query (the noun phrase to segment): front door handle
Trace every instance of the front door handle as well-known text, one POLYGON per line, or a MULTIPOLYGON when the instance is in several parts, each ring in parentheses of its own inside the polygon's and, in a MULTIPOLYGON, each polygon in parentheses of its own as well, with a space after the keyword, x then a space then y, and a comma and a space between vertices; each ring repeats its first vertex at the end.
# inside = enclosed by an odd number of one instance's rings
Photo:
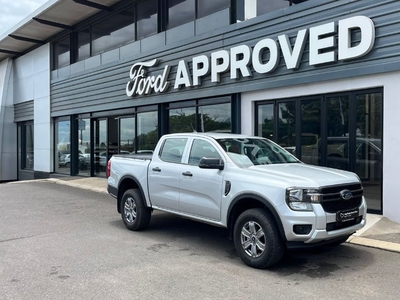
POLYGON ((153 170, 151 171, 160 172, 161 172, 161 169, 159 167, 155 167, 151 169, 153 170))
POLYGON ((193 175, 191 172, 187 171, 185 172, 183 172, 182 175, 185 176, 192 177, 193 175))

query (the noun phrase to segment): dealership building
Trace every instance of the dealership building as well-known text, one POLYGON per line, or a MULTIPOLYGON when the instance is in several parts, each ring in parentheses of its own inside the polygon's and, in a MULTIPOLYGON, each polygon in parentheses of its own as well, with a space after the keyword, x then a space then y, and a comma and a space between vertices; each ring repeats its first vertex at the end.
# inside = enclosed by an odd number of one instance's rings
POLYGON ((29 16, 0 36, 0 182, 68 176, 105 177, 106 161, 115 153, 151 153, 160 136, 167 133, 201 131, 218 131, 257 135, 271 139, 307 163, 352 171, 358 174, 363 184, 369 212, 383 215, 400 223, 400 203, 397 197, 397 172, 400 168, 400 159, 396 159, 400 137, 397 133, 400 123, 400 1, 390 0, 180 0, 50 0, 29 16))

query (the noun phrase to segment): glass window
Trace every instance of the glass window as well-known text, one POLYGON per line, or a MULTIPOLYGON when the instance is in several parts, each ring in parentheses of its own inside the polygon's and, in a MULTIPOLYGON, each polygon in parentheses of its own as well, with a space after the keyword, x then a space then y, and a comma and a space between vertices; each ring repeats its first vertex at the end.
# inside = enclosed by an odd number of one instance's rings
POLYGON ((195 139, 192 146, 189 157, 189 164, 192 165, 198 165, 201 159, 201 158, 205 157, 210 158, 217 158, 221 159, 220 155, 214 147, 214 146, 209 143, 209 142, 199 139, 195 139))
POLYGON ((81 61, 85 59, 90 57, 90 30, 91 29, 87 28, 78 32, 77 37, 77 47, 78 45, 77 54, 77 61, 81 61))
POLYGON ((57 172, 70 174, 70 168, 71 162, 70 153, 70 121, 56 121, 55 124, 55 171, 57 172))
POLYGON ((291 6, 294 4, 299 4, 308 0, 236 0, 237 10, 237 21, 243 21, 274 11, 291 6))
POLYGON ((96 176, 105 177, 106 164, 108 159, 107 154, 107 119, 102 119, 100 120, 95 120, 94 123, 94 151, 94 173, 96 176))
POLYGON ((136 136, 135 129, 135 117, 128 117, 130 118, 126 118, 120 119, 120 153, 125 154, 130 153, 135 151, 135 134, 136 136))
POLYGON ((20 168, 26 170, 34 170, 34 125, 30 122, 23 122, 18 127, 18 133, 20 141, 19 146, 20 168))
POLYGON ((205 132, 212 131, 216 131, 231 132, 231 110, 230 103, 224 103, 220 104, 203 106, 200 106, 198 114, 200 131, 205 132))
POLYGON ((98 54, 125 44, 135 40, 135 32, 134 13, 134 9, 133 8, 126 10, 122 13, 117 14, 103 21, 92 26, 92 55, 98 54))
POLYGON ((147 37, 158 32, 158 13, 157 15, 158 9, 158 0, 146 0, 148 1, 143 1, 137 4, 137 38, 140 39, 147 37))
MULTIPOLYGON (((256 9, 256 16, 262 15, 266 13, 278 10, 290 6, 289 1, 275 0, 257 0, 256 9)), ((245 0, 245 1, 249 2, 251 1, 245 0)))
POLYGON ((138 138, 137 145, 137 150, 144 151, 150 151, 154 150, 156 145, 158 141, 158 128, 157 126, 158 122, 157 111, 153 112, 145 112, 137 114, 137 140, 138 138))
POLYGON ((382 207, 381 197, 382 191, 382 136, 383 112, 382 93, 366 93, 356 95, 357 106, 356 117, 356 167, 355 171, 362 181, 364 189, 364 194, 367 200, 368 205, 368 209, 372 210, 381 211, 382 207))
POLYGON ((70 38, 68 37, 59 42, 55 43, 54 44, 54 68, 57 69, 66 66, 70 64, 70 38))
POLYGON ((260 136, 273 140, 274 136, 274 104, 264 104, 258 106, 258 118, 257 131, 257 135, 260 136))
POLYGON ((362 182, 369 211, 382 212, 382 143, 383 109, 383 94, 380 88, 372 91, 357 91, 338 94, 315 96, 284 102, 280 100, 269 101, 267 104, 261 103, 257 105, 258 120, 255 126, 258 135, 266 136, 277 130, 279 136, 273 139, 283 146, 292 153, 301 154, 301 160, 306 163, 356 172, 362 182), (278 120, 274 114, 274 105, 278 105, 278 120), (294 105, 296 101, 300 101, 299 106, 294 105), (300 116, 300 120, 296 121, 296 115, 300 116), (300 107, 300 111, 295 110, 300 107), (299 139, 297 135, 302 135, 299 139))
POLYGON ((320 141, 321 131, 321 99, 314 99, 312 100, 305 100, 301 101, 301 126, 302 130, 301 137, 301 160, 307 163, 317 165, 320 163, 319 156, 319 152, 318 145, 320 141))
POLYGON ((168 138, 170 139, 166 139, 162 148, 160 155, 160 157, 163 161, 176 163, 180 163, 182 158, 183 152, 185 148, 187 140, 186 138, 168 138))
POLYGON ((230 0, 223 0, 203 1, 197 0, 197 17, 200 18, 213 13, 230 7, 230 0))
POLYGON ((168 12, 167 17, 168 19, 167 24, 167 28, 169 29, 191 21, 195 19, 195 0, 167 0, 167 8, 168 12))
POLYGON ((192 132, 195 130, 196 126, 196 108, 194 107, 190 107, 186 108, 182 108, 170 109, 169 112, 169 133, 192 132))
POLYGON ((327 113, 328 111, 327 120, 328 131, 327 138, 327 166, 329 167, 347 170, 349 169, 349 140, 348 142, 349 134, 349 96, 330 96, 326 98, 327 102, 327 113))
POLYGON ((211 98, 206 100, 201 100, 196 103, 191 101, 188 103, 194 106, 184 108, 180 107, 174 108, 170 108, 169 113, 169 133, 190 132, 196 131, 200 132, 215 131, 231 132, 231 106, 230 102, 211 105, 202 105, 200 104, 210 102, 214 99, 211 98))
POLYGON ((91 158, 90 153, 91 149, 90 138, 90 119, 78 119, 79 140, 78 141, 78 171, 79 175, 83 175, 90 176, 91 164, 91 158))
POLYGON ((278 135, 277 140, 278 144, 286 149, 291 153, 295 147, 296 143, 296 109, 294 100, 289 102, 278 103, 278 135))

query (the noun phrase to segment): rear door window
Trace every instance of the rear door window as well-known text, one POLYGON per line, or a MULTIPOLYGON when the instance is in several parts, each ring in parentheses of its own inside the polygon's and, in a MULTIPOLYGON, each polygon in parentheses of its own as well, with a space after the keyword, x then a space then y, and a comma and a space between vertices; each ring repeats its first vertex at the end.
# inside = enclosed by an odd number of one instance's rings
POLYGON ((185 147, 187 142, 187 138, 170 138, 165 140, 159 156, 160 156, 160 159, 166 162, 179 163, 181 163, 182 158, 185 147))

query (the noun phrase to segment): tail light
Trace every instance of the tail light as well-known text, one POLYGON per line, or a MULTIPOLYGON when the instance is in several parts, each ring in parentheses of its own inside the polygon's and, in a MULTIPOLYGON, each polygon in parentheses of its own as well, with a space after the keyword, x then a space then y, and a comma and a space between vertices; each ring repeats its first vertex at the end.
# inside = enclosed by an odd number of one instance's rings
POLYGON ((111 171, 111 159, 110 159, 107 164, 107 178, 110 177, 111 171))

